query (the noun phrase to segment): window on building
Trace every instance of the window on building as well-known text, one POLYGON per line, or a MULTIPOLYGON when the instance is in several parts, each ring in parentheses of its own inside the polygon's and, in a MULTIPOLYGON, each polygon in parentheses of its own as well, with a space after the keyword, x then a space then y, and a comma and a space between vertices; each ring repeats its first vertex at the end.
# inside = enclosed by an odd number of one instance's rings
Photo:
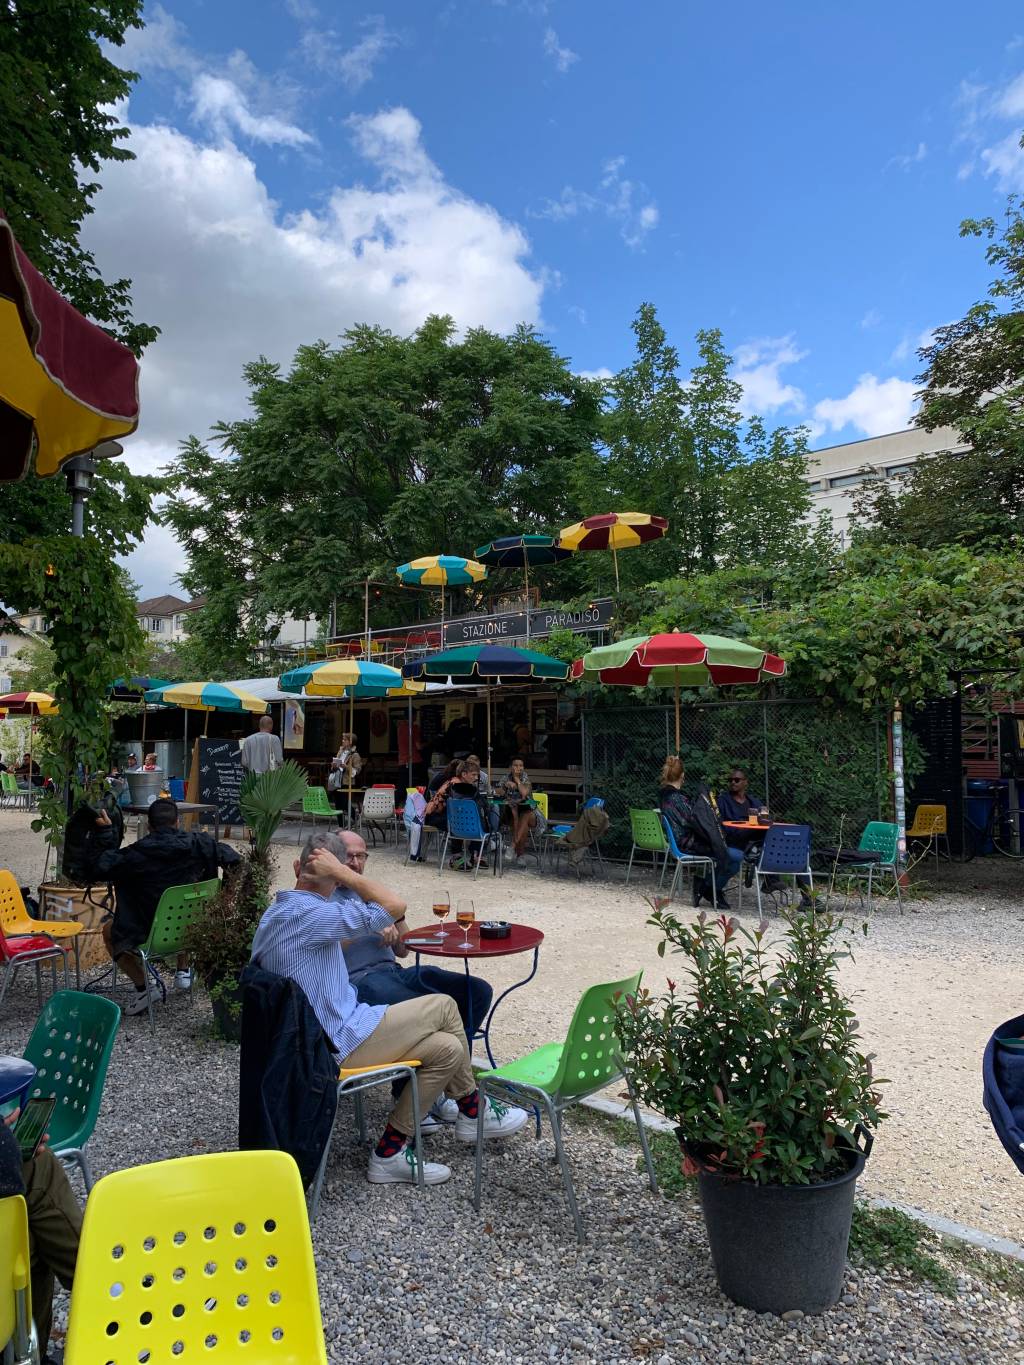
POLYGON ((864 476, 861 472, 855 474, 845 475, 834 477, 829 480, 829 487, 835 489, 856 486, 863 482, 864 476))
POLYGON ((185 617, 180 615, 175 618, 174 626, 176 630, 181 631, 185 629, 185 617))
POLYGON ((885 471, 887 476, 897 478, 907 476, 912 470, 914 465, 907 463, 897 465, 887 466, 885 471))
POLYGON ((160 633, 163 631, 164 623, 164 618, 160 617, 152 617, 149 622, 149 629, 151 633, 160 633))
POLYGON ((8 645, 5 641, 0 641, 0 658, 7 657, 8 653, 8 645))

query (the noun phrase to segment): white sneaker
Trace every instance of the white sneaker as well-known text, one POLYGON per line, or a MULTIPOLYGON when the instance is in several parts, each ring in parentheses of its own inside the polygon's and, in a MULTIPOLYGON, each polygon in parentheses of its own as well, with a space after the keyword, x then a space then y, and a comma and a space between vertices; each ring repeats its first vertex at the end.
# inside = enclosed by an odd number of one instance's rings
POLYGON ((134 1016, 147 1013, 149 1000, 155 1003, 162 1003, 162 993, 160 988, 156 983, 151 981, 146 989, 136 993, 135 999, 126 1006, 124 1011, 126 1015, 134 1016))
POLYGON ((442 1092, 436 1098, 427 1116, 434 1118, 438 1123, 446 1125, 455 1125, 459 1116, 459 1110, 456 1102, 442 1092))
POLYGON ((192 990, 193 975, 191 969, 175 971, 174 982, 175 988, 179 990, 192 990))
MULTIPOLYGON (((529 1117, 528 1111, 518 1107, 504 1105, 488 1096, 483 1135, 485 1139, 504 1138, 518 1131, 527 1121, 529 1117)), ((460 1112, 455 1127, 455 1135, 458 1140, 467 1143, 475 1143, 477 1138, 477 1119, 468 1117, 460 1112)))
MULTIPOLYGON (((411 1142, 407 1144, 391 1157, 380 1157, 375 1152, 371 1154, 367 1172, 368 1182, 378 1184, 415 1183, 417 1178, 414 1152, 411 1142)), ((431 1185, 443 1183, 451 1177, 451 1169, 444 1164, 426 1161, 423 1164, 424 1184, 431 1185)))

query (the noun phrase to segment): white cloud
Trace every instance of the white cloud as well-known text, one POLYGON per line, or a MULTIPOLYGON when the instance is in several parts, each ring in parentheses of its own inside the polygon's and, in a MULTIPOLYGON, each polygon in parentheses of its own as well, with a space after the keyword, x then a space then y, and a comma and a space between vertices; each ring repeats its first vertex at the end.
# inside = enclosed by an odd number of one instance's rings
POLYGON ((984 148, 980 154, 986 176, 994 176, 1000 189, 1007 192, 1018 192, 1024 189, 1024 151, 1020 144, 1020 134, 1015 130, 993 146, 984 148))
POLYGON ((659 224, 660 216, 656 203, 645 186, 621 175, 627 158, 620 156, 607 160, 602 167, 602 174, 597 192, 579 190, 570 185, 565 186, 557 200, 547 200, 540 209, 529 211, 529 216, 560 222, 591 213, 601 214, 618 223, 621 237, 631 249, 641 246, 647 235, 659 224))
POLYGON ((887 170, 894 167, 904 170, 908 170, 914 165, 923 161, 927 155, 927 144, 920 140, 915 151, 911 153, 896 155, 890 158, 883 169, 887 170))
POLYGON ((300 128, 273 115, 257 115, 252 113, 242 92, 234 82, 225 78, 203 73, 194 78, 192 89, 194 114, 197 121, 206 125, 220 138, 228 139, 235 130, 252 140, 271 145, 277 144, 295 147, 312 143, 314 139, 300 128))
POLYGON ((735 352, 736 368, 732 377, 744 388, 741 409, 744 415, 769 414, 783 408, 800 409, 806 398, 799 388, 782 380, 780 372, 783 366, 795 364, 808 354, 795 345, 791 335, 781 337, 756 339, 738 346, 735 352))
POLYGON ((559 40, 557 32, 552 27, 548 27, 544 33, 543 46, 544 54, 553 60, 558 71, 563 74, 567 73, 573 64, 579 61, 579 55, 568 47, 561 46, 559 40))
POLYGON ((373 79, 377 67, 386 54, 400 43, 400 36, 389 28, 383 16, 378 14, 366 16, 359 25, 363 35, 349 45, 335 29, 324 25, 318 7, 309 0, 288 0, 288 10, 300 27, 300 51, 305 62, 315 71, 339 78, 348 91, 356 93, 373 79))
POLYGON ((883 319, 883 316, 877 308, 871 307, 864 315, 861 320, 860 325, 862 329, 867 330, 873 329, 879 325, 883 319))
POLYGON ((869 437, 895 432, 907 428, 916 408, 914 383, 896 378, 880 380, 873 374, 862 374, 855 387, 843 398, 822 400, 814 406, 814 417, 827 430, 839 431, 848 426, 869 437))
POLYGON ((604 382, 613 378, 613 373, 609 367, 602 366, 595 369, 578 370, 575 372, 580 378, 592 380, 598 380, 604 382))
MULTIPOLYGON (((547 276, 529 266, 529 242, 519 227, 448 183, 423 146, 421 125, 407 109, 395 108, 350 122, 355 147, 367 163, 367 181, 336 186, 314 205, 287 216, 271 197, 254 161, 228 138, 213 143, 162 123, 130 126, 134 161, 104 165, 102 190, 83 237, 107 277, 131 277, 136 316, 163 328, 142 361, 140 432, 125 445, 131 467, 153 469, 173 459, 179 439, 193 432, 205 437, 213 421, 236 419, 247 412, 242 366, 262 353, 287 366, 298 345, 323 337, 332 342, 350 325, 370 321, 407 334, 431 312, 452 313, 461 328, 480 325, 507 331, 521 321, 538 323, 547 276)), ((162 582, 147 578, 146 588, 167 588, 181 561, 174 557, 162 582)), ((146 563, 156 564, 147 538, 146 563)))
POLYGON ((998 114, 1008 118, 1017 118, 1024 114, 1024 72, 1015 78, 997 97, 995 107, 998 114))

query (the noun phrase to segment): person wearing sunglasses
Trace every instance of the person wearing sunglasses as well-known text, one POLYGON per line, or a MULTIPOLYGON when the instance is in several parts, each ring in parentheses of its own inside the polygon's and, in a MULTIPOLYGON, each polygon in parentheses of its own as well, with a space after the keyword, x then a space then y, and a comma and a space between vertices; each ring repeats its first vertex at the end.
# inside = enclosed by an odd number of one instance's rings
MULTIPOLYGON (((716 800, 720 818, 724 822, 745 822, 762 810, 765 804, 757 797, 750 794, 747 772, 739 767, 734 767, 730 772, 726 789, 718 792, 716 800)), ((725 828, 723 832, 728 846, 745 850, 753 836, 739 831, 725 828)))

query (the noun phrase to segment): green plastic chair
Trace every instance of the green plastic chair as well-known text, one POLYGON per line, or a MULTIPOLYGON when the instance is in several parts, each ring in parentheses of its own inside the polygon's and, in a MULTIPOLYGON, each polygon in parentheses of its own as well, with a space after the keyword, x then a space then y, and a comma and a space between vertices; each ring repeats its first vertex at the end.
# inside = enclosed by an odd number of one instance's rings
POLYGON ((574 1221, 578 1242, 585 1241, 584 1225, 578 1206, 562 1137, 561 1116, 566 1109, 621 1079, 625 1080, 647 1170, 650 1189, 657 1193, 657 1180, 632 1081, 620 1055, 614 1033, 614 1021, 619 998, 637 992, 642 972, 628 979, 588 987, 577 1006, 564 1043, 546 1043, 515 1062, 478 1074, 479 1106, 473 1207, 480 1212, 484 1147, 483 1126, 487 1098, 544 1109, 551 1126, 566 1195, 574 1221))
MULTIPOLYGON (((217 877, 205 881, 167 889, 162 894, 155 913, 152 928, 146 941, 138 950, 143 964, 144 976, 153 978, 165 996, 163 984, 153 964, 154 959, 172 956, 184 952, 186 935, 191 925, 202 917, 207 902, 219 892, 221 884, 217 877)), ((147 993, 147 1009, 151 1032, 156 1030, 151 998, 147 993)), ((190 984, 189 989, 190 1004, 192 988, 190 984)))
POLYGON ((50 1148, 62 1161, 80 1168, 87 1194, 93 1185, 93 1173, 84 1149, 95 1128, 109 1062, 121 1015, 120 1007, 102 996, 75 991, 61 991, 50 998, 38 1017, 23 1055, 38 1068, 30 1090, 30 1096, 56 1096, 57 1102, 48 1126, 50 1148))
POLYGON ((303 826, 307 819, 311 820, 315 830, 318 820, 326 819, 332 826, 337 824, 338 812, 330 803, 326 789, 319 786, 307 786, 303 794, 302 814, 300 819, 297 843, 301 843, 303 826))
POLYGON ((898 854, 899 827, 896 823, 873 821, 867 824, 858 843, 858 850, 878 852, 881 856, 881 860, 862 864, 847 864, 841 868, 843 875, 850 875, 852 879, 860 880, 867 876, 867 902, 871 904, 873 875, 879 872, 891 874, 898 904, 902 912, 902 897, 899 877, 898 854))
POLYGON ((659 888, 663 885, 669 849, 662 826, 660 812, 656 810, 629 808, 629 815, 633 840, 625 881, 628 885, 636 849, 652 853, 652 871, 657 872, 658 855, 661 854, 663 859, 659 888))

